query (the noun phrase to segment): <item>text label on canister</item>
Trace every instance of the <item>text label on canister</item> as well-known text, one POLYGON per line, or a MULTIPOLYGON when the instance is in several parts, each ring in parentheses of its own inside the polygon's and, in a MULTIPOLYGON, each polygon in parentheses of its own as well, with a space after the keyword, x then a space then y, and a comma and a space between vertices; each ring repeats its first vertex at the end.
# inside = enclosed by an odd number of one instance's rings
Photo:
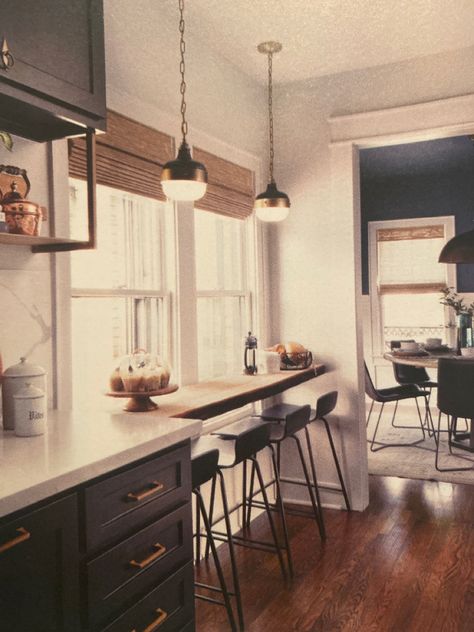
POLYGON ((19 391, 13 396, 14 402, 14 427, 16 436, 33 436, 43 434, 45 430, 46 416, 46 404, 44 391, 34 386, 29 382, 19 391))

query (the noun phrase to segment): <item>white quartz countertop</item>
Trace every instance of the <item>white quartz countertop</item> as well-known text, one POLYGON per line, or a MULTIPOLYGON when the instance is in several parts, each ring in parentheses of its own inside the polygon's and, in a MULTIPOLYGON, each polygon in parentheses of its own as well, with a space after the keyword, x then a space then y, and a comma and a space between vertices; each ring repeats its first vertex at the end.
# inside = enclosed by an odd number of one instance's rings
POLYGON ((136 413, 93 411, 68 411, 48 410, 47 432, 43 435, 32 437, 16 437, 12 431, 0 432, 0 517, 6 515, 120 467, 200 434, 202 424, 200 420, 168 418, 150 413, 136 413))

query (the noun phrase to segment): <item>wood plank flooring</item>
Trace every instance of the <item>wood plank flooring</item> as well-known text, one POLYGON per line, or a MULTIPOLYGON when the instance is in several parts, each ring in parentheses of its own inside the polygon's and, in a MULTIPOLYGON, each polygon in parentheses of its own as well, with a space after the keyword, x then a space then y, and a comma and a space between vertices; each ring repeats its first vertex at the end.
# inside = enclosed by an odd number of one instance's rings
MULTIPOLYGON (((350 513, 326 510, 327 541, 322 545, 313 520, 290 516, 289 522, 296 578, 286 587, 281 577, 276 555, 237 547, 247 632, 474 632, 474 486, 397 478, 370 476, 371 503, 367 511, 350 513)), ((197 632, 225 632, 229 629, 224 608, 197 600, 197 632)), ((253 538, 268 539, 269 533, 265 518, 261 515, 252 527, 253 538)), ((200 580, 216 583, 212 566, 203 562, 195 569, 200 580)), ((220 550, 227 574, 229 570, 225 544, 220 550)))

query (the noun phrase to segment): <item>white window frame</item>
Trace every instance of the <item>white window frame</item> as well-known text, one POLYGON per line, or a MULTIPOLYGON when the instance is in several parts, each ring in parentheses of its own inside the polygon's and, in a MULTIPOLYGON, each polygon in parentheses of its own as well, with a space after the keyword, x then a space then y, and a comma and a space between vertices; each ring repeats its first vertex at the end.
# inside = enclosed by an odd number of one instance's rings
MULTIPOLYGON (((161 344, 158 353, 167 359, 171 357, 173 353, 170 331, 171 325, 171 306, 170 293, 168 289, 167 254, 165 247, 167 229, 166 213, 169 205, 165 202, 157 201, 160 206, 159 211, 160 215, 158 224, 159 258, 157 262, 157 269, 161 283, 161 287, 158 291, 151 288, 115 288, 107 287, 99 288, 77 287, 71 286, 70 290, 71 310, 72 315, 72 301, 81 298, 98 298, 147 299, 160 299, 161 303, 159 327, 159 339, 161 344)), ((129 338, 132 338, 132 317, 126 324, 129 338)), ((130 195, 127 191, 123 190, 124 196, 130 195)), ((69 188, 71 185, 71 178, 68 178, 69 188)), ((98 187, 103 186, 97 183, 98 187)))
MULTIPOLYGON (((253 307, 256 288, 255 273, 249 256, 249 252, 254 252, 255 230, 255 219, 251 217, 244 220, 234 219, 243 223, 241 247, 242 277, 242 289, 226 290, 196 290, 196 306, 198 298, 239 298, 245 300, 245 315, 248 326, 248 330, 255 331, 256 315, 253 307)), ((204 212, 209 212, 201 210, 196 204, 195 213, 204 212)), ((242 357, 243 359, 244 349, 242 345, 242 357)))
MULTIPOLYGON (((455 235, 455 216, 439 216, 433 217, 372 221, 368 222, 369 268, 369 290, 371 310, 372 353, 374 360, 382 357, 386 351, 383 340, 383 322, 381 309, 380 296, 378 289, 378 264, 377 231, 381 229, 387 229, 431 226, 435 224, 444 226, 446 242, 455 235)), ((446 284, 456 288, 456 266, 452 264, 445 264, 446 268, 446 284)), ((445 322, 450 323, 449 310, 445 307, 445 322)))
MULTIPOLYGON (((194 254, 194 208, 192 202, 174 202, 166 201, 164 235, 167 247, 165 251, 167 282, 166 307, 169 356, 174 378, 181 385, 196 383, 198 378, 197 363, 197 310, 195 277, 194 254)), ((69 411, 72 407, 71 281, 70 252, 53 254, 52 276, 54 321, 55 336, 53 342, 53 404, 55 408, 69 411)), ((246 220, 248 239, 247 277, 253 286, 248 288, 252 295, 250 300, 251 320, 261 348, 267 344, 271 326, 269 304, 269 295, 266 289, 270 285, 268 258, 268 228, 252 216, 246 220)), ((257 190, 263 188, 265 180, 262 174, 262 163, 261 158, 193 129, 193 141, 216 155, 224 155, 230 160, 254 172, 257 190)), ((51 150, 48 160, 53 174, 51 195, 52 207, 67 210, 69 203, 68 156, 67 141, 59 140, 50 144, 51 150)), ((242 417, 242 411, 233 411, 224 415, 205 421, 207 433, 226 424, 232 419, 242 417)), ((157 112, 143 108, 142 102, 135 101, 130 115, 153 125, 157 112)), ((58 234, 69 235, 69 214, 65 212, 51 216, 58 234)), ((171 118, 162 130, 172 135, 176 128, 176 121, 171 118)), ((162 123, 167 120, 160 111, 159 119, 162 123)), ((123 106, 129 110, 129 95, 123 106)), ((104 406, 111 404, 104 397, 104 406)), ((176 137, 177 146, 181 139, 176 137)))

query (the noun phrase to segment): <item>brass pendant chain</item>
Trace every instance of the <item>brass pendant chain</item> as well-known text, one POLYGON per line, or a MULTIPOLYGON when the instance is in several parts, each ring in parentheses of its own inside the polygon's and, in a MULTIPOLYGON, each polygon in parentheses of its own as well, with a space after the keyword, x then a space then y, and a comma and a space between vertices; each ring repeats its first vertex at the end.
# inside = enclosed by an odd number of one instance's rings
POLYGON ((181 82, 180 86, 181 100, 181 115, 182 117, 181 130, 183 138, 183 143, 186 143, 186 138, 188 130, 187 122, 185 117, 186 113, 185 90, 186 92, 185 73, 185 60, 184 56, 186 47, 185 46, 184 33, 185 29, 184 12, 184 0, 179 0, 179 5, 180 19, 179 23, 180 41, 180 66, 181 82))
POLYGON ((274 183, 273 171, 274 163, 274 150, 273 143, 274 145, 273 122, 273 113, 272 109, 273 101, 272 74, 272 61, 273 53, 269 51, 268 56, 268 96, 269 118, 269 148, 270 146, 269 155, 269 179, 270 183, 274 183))

